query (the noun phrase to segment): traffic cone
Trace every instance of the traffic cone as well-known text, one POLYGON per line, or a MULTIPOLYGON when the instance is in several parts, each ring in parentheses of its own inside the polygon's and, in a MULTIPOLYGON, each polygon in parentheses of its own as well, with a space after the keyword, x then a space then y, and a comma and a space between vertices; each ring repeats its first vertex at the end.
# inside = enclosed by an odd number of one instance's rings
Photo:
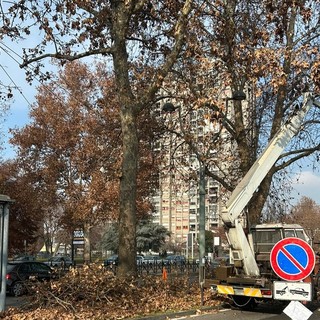
POLYGON ((167 279, 167 271, 165 267, 163 267, 162 277, 165 282, 167 279))

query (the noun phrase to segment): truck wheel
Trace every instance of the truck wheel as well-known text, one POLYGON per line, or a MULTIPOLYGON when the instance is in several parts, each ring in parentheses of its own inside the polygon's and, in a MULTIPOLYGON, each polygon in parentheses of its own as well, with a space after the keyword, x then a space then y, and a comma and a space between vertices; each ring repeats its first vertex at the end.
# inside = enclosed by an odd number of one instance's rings
POLYGON ((244 310, 252 310, 255 308, 256 304, 254 298, 245 296, 240 296, 232 295, 231 297, 233 301, 235 306, 244 310))

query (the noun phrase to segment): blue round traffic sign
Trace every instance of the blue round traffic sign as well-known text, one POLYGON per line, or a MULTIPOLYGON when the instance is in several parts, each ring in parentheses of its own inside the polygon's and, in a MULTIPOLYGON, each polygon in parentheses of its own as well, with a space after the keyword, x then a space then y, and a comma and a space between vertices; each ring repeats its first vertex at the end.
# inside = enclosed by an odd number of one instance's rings
POLYGON ((270 254, 270 261, 272 268, 277 275, 281 278, 288 281, 297 281, 302 280, 309 276, 313 270, 315 265, 315 254, 313 250, 309 244, 305 241, 301 239, 297 238, 289 237, 281 240, 275 244, 270 254))

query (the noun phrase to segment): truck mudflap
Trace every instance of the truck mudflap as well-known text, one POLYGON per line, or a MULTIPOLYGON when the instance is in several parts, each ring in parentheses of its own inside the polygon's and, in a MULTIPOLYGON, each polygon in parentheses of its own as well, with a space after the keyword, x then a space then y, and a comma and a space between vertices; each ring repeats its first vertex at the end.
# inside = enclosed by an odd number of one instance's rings
POLYGON ((228 295, 233 295, 250 297, 259 298, 267 298, 271 299, 273 297, 272 290, 266 288, 242 287, 237 286, 221 285, 215 285, 215 284, 211 286, 211 289, 219 294, 228 295))

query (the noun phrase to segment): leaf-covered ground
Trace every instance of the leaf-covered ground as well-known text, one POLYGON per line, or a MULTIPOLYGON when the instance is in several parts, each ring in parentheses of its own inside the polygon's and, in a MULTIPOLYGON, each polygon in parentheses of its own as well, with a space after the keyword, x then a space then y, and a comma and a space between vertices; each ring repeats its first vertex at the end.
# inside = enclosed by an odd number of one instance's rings
MULTIPOLYGON (((91 265, 81 268, 71 269, 67 274, 56 281, 39 285, 33 285, 30 294, 27 298, 26 306, 19 308, 10 308, 0 315, 0 319, 12 320, 59 319, 95 319, 104 320, 123 319, 173 311, 179 311, 199 308, 201 304, 201 293, 197 281, 192 283, 188 276, 183 277, 170 275, 165 282, 161 276, 142 276, 137 279, 127 280, 119 279, 110 272, 106 271, 100 266, 91 265)), ((222 302, 212 294, 209 289, 205 289, 203 298, 204 306, 216 306, 222 302)))

